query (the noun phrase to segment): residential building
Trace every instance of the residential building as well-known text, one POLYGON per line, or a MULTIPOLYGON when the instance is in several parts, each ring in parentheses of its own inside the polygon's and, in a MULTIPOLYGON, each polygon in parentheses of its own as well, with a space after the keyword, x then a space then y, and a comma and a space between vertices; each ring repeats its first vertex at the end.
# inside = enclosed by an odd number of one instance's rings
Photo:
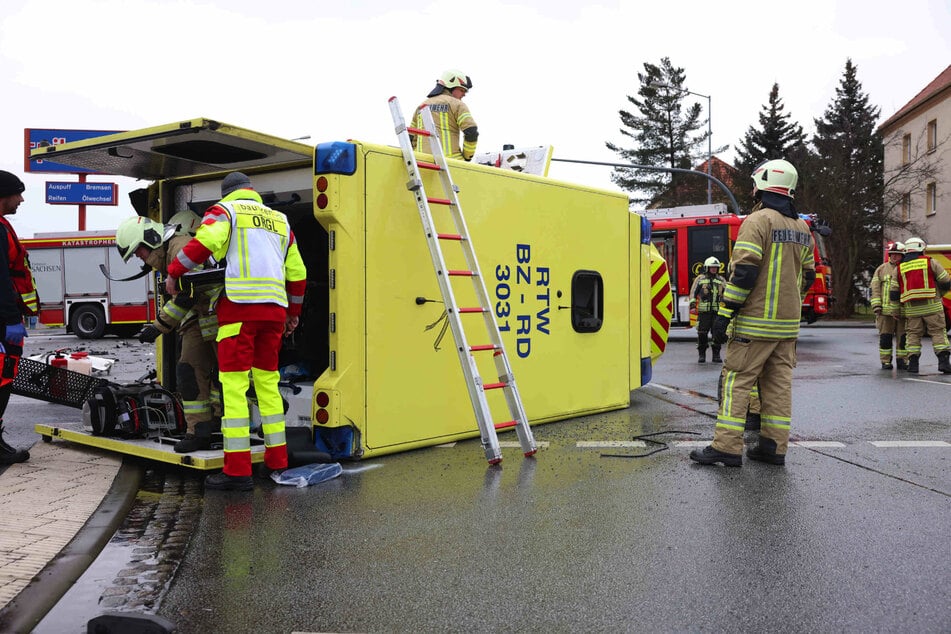
POLYGON ((885 208, 907 231, 886 229, 886 240, 902 240, 914 232, 930 244, 951 244, 951 64, 878 128, 884 140, 885 208))

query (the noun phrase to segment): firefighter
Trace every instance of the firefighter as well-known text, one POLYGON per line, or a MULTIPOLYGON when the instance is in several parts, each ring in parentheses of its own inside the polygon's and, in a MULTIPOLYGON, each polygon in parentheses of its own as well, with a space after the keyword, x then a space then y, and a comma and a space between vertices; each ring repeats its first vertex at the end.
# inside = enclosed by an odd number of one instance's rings
POLYGON ((3 440, 3 416, 13 390, 13 382, 16 377, 27 331, 24 325, 24 317, 37 314, 39 302, 29 264, 28 253, 21 244, 15 231, 7 217, 15 214, 19 205, 24 201, 23 194, 25 186, 17 176, 9 172, 0 170, 0 246, 0 299, 0 324, 5 328, 0 343, 0 466, 23 462, 29 459, 29 451, 15 449, 3 440))
POLYGON ((742 467, 743 433, 752 388, 758 382, 761 404, 761 427, 758 444, 747 451, 747 458, 777 465, 784 465, 791 422, 792 373, 796 363, 796 344, 799 330, 802 296, 815 279, 814 245, 809 227, 798 215, 793 204, 798 175, 793 164, 777 158, 763 163, 752 174, 755 205, 752 213, 740 226, 730 265, 732 273, 711 332, 713 342, 728 343, 723 380, 723 397, 719 406, 713 443, 703 449, 690 451, 690 459, 704 465, 721 464, 742 467), (726 334, 732 320, 734 331, 731 337, 726 334))
MULTIPOLYGON (((433 90, 427 95, 427 99, 416 109, 412 121, 412 127, 420 129, 424 127, 420 111, 423 105, 429 105, 444 155, 449 158, 462 159, 469 162, 476 152, 478 133, 477 124, 468 108, 462 100, 473 85, 471 78, 460 70, 447 70, 442 74, 433 90), (460 147, 460 132, 463 138, 460 147)), ((423 136, 410 135, 417 152, 431 153, 430 145, 423 136)))
POLYGON ((218 341, 219 376, 224 402, 222 429, 224 448, 223 471, 206 477, 206 489, 249 490, 253 488, 250 442, 250 415, 247 394, 252 378, 260 413, 265 444, 264 461, 268 469, 277 471, 288 467, 283 400, 278 389, 278 360, 282 337, 291 334, 298 324, 306 283, 306 271, 286 216, 265 206, 245 173, 231 172, 223 179, 221 187, 222 200, 207 210, 195 237, 179 252, 177 259, 170 264, 166 290, 173 295, 177 293, 177 279, 211 256, 225 263, 225 290, 216 308, 219 322, 218 341))
POLYGON ((879 335, 879 354, 882 369, 889 370, 893 368, 892 359, 892 348, 896 347, 895 362, 899 369, 907 368, 903 347, 900 343, 904 334, 904 321, 901 315, 901 302, 891 300, 891 291, 898 286, 898 268, 904 256, 904 245, 900 242, 892 242, 887 246, 888 261, 880 265, 874 272, 871 283, 871 297, 870 304, 876 317, 876 324, 879 335))
MULTIPOLYGON (((186 435, 173 446, 175 453, 188 453, 211 448, 213 434, 219 430, 222 411, 220 391, 217 386, 215 337, 217 333, 217 319, 211 307, 223 287, 220 283, 209 288, 192 288, 164 304, 156 319, 139 333, 138 338, 141 343, 153 343, 160 336, 177 331, 180 337, 180 355, 175 369, 177 389, 181 397, 186 423, 186 435)), ((199 219, 196 214, 186 211, 174 215, 167 226, 140 216, 129 218, 120 223, 116 232, 116 247, 125 262, 135 255, 154 270, 166 275, 169 265, 191 238, 189 231, 199 219)))
POLYGON ((941 296, 951 289, 951 278, 941 265, 924 255, 926 244, 921 238, 913 237, 905 240, 905 256, 898 269, 898 286, 890 292, 891 301, 900 301, 903 314, 906 318, 906 348, 908 355, 907 372, 918 373, 921 350, 921 339, 925 332, 931 337, 933 349, 938 359, 938 370, 943 373, 951 373, 951 347, 946 333, 941 296))
MULTIPOLYGON (((708 346, 708 334, 716 316, 726 283, 725 279, 719 274, 721 264, 716 257, 711 256, 704 261, 702 273, 695 278, 689 294, 691 311, 696 310, 698 316, 697 321, 698 347, 699 354, 698 363, 706 363, 706 350, 708 346)), ((711 345, 713 363, 723 363, 720 354, 720 344, 715 341, 711 345)))

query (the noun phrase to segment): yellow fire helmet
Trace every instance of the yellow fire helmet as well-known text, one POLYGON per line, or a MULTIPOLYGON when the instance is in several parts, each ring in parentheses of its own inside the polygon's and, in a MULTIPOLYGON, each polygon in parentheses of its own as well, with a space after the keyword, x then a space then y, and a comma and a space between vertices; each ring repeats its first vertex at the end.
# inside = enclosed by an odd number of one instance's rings
POLYGON ((755 169, 752 175, 755 190, 773 192, 793 199, 798 181, 798 172, 792 164, 782 159, 774 159, 763 163, 755 169))
POLYGON ((151 249, 159 247, 163 241, 164 226, 148 218, 137 216, 122 221, 116 231, 116 247, 123 261, 127 262, 132 256, 137 248, 143 245, 151 249))
POLYGON ((178 235, 186 234, 194 236, 197 229, 201 224, 202 218, 190 210, 183 210, 175 214, 168 220, 167 225, 176 227, 175 234, 178 235))
POLYGON ((449 89, 460 87, 467 91, 472 89, 473 84, 471 78, 462 71, 455 69, 451 69, 444 72, 438 80, 439 84, 449 89))

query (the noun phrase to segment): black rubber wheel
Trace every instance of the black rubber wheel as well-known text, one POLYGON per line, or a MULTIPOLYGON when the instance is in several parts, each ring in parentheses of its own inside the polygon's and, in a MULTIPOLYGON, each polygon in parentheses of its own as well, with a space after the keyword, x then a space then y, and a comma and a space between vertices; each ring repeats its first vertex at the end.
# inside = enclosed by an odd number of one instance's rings
POLYGON ((70 326, 74 334, 79 337, 85 339, 97 339, 102 337, 106 328, 106 322, 103 310, 100 306, 94 305, 83 305, 73 311, 70 320, 70 326))

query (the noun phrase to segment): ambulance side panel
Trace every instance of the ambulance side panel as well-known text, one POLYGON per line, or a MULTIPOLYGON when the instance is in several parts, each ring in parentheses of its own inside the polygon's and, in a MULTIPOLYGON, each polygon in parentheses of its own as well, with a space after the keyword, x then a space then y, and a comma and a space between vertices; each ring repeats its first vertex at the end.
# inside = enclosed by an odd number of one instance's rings
MULTIPOLYGON (((525 409, 532 424, 625 407, 630 402, 628 355, 632 337, 629 226, 626 196, 460 162, 451 165, 464 214, 525 409), (593 295, 601 302, 590 323, 601 322, 595 332, 578 332, 572 324, 593 295)), ((479 435, 450 331, 440 338, 443 305, 413 194, 406 190, 407 175, 398 149, 367 145, 358 147, 358 167, 354 176, 333 175, 330 199, 340 201, 340 208, 317 216, 335 236, 330 258, 332 323, 330 368, 318 381, 314 392, 331 390, 330 426, 352 424, 360 430, 367 456, 479 435)), ((480 315, 463 315, 470 346, 488 343, 480 315)), ((459 306, 477 305, 469 280, 453 283, 459 306)), ((456 233, 446 207, 432 206, 437 232, 456 233)), ((475 353, 484 382, 498 381, 489 353, 475 353)), ((448 269, 466 268, 459 245, 444 243, 448 269)), ((488 398, 496 423, 511 419, 501 394, 488 398)), ((437 174, 423 174, 429 197, 443 197, 437 174)))

